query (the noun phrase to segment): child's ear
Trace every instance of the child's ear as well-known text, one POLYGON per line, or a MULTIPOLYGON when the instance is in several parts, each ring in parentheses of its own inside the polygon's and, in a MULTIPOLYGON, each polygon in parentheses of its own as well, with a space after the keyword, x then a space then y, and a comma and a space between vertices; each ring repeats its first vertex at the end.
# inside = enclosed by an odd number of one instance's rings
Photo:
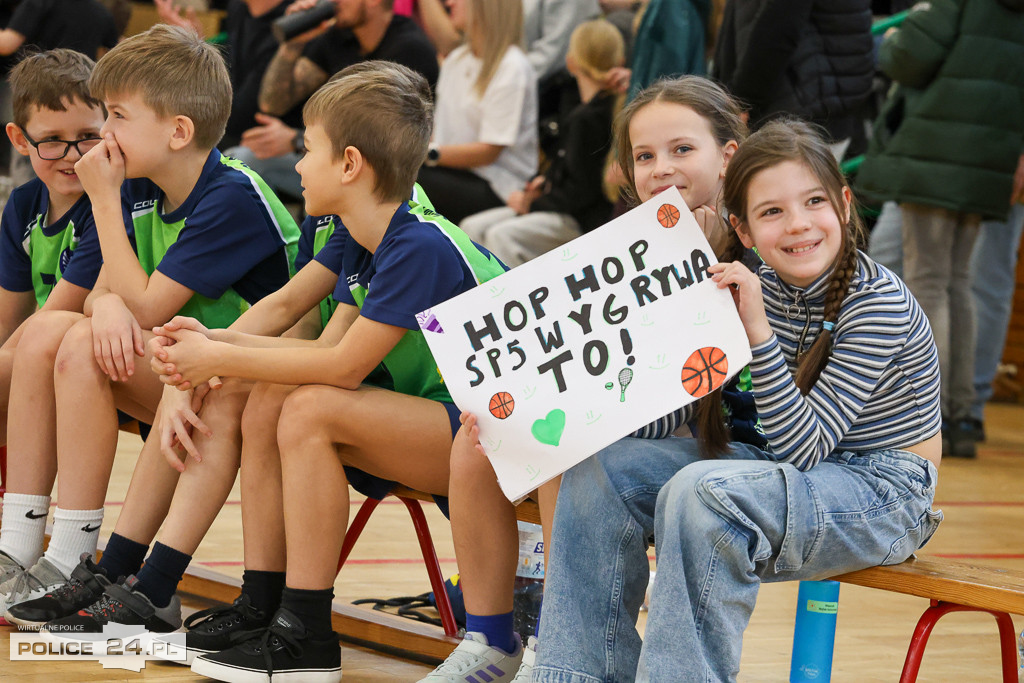
POLYGON ((183 115, 178 115, 173 118, 174 128, 171 137, 170 143, 172 150, 179 150, 184 148, 190 144, 194 138, 195 132, 195 125, 191 118, 183 115))
POLYGON ((741 242, 746 248, 750 249, 754 248, 754 243, 746 224, 739 219, 736 215, 730 214, 729 217, 729 221, 732 227, 736 232, 741 242))
POLYGON ((723 165, 720 174, 720 178, 724 178, 726 173, 727 167, 732 157, 738 148, 738 143, 734 140, 730 140, 722 147, 723 165))
POLYGON ((851 216, 852 193, 848 185, 844 185, 842 189, 843 213, 841 224, 845 226, 849 223, 851 216))
POLYGON ((23 132, 19 126, 12 122, 6 124, 6 133, 12 145, 21 155, 26 156, 30 155, 30 146, 25 137, 23 132))
POLYGON ((350 145, 346 147, 342 154, 341 159, 337 162, 340 166, 341 176, 341 183, 346 184, 355 182, 362 174, 366 166, 365 159, 358 148, 350 145))

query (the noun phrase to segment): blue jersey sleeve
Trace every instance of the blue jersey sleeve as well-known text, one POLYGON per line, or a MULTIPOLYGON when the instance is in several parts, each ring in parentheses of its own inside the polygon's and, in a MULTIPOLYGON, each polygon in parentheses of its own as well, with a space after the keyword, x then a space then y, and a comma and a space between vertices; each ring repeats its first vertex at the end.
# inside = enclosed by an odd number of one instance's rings
MULTIPOLYGON (((233 286, 244 298, 250 299, 246 292, 234 285, 244 278, 265 279, 255 270, 277 266, 276 252, 283 252, 284 242, 265 211, 256 198, 237 186, 224 184, 219 190, 205 196, 185 222, 177 240, 169 248, 157 267, 160 272, 205 297, 217 299, 233 286)), ((284 268, 282 286, 287 280, 287 263, 282 261, 284 268)), ((282 274, 275 272, 274 277, 282 274)))
POLYGON ((62 264, 62 278, 73 284, 86 289, 92 289, 95 283, 102 265, 102 258, 100 246, 90 205, 85 212, 76 220, 81 221, 81 231, 79 241, 67 264, 62 264))
POLYGON ((300 235, 297 248, 297 253, 295 261, 295 271, 300 270, 313 259, 314 253, 314 243, 316 228, 316 217, 311 216, 307 216, 304 220, 300 227, 300 235))
POLYGON ((24 228, 23 219, 18 215, 16 198, 13 193, 4 208, 0 222, 0 287, 8 291, 19 292, 29 291, 33 289, 31 274, 31 261, 22 244, 24 237, 24 228))
POLYGON ((464 290, 466 277, 461 260, 450 245, 442 238, 431 235, 425 239, 418 237, 415 230, 398 236, 378 249, 376 269, 368 284, 366 298, 361 308, 361 315, 378 322, 414 330, 419 330, 416 314, 448 299, 464 290))
POLYGON ((315 256, 316 261, 334 273, 340 275, 343 269, 343 258, 345 247, 349 240, 349 234, 347 228, 341 223, 339 218, 333 217, 335 228, 327 242, 315 256))

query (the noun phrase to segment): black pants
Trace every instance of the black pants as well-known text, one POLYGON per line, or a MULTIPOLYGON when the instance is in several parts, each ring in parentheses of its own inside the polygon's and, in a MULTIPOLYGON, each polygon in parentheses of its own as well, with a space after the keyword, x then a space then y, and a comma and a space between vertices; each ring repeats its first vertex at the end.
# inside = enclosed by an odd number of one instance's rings
POLYGON ((469 170, 440 167, 424 167, 420 169, 417 180, 425 191, 437 212, 455 224, 459 224, 466 217, 485 210, 502 206, 504 202, 493 190, 488 182, 469 170))

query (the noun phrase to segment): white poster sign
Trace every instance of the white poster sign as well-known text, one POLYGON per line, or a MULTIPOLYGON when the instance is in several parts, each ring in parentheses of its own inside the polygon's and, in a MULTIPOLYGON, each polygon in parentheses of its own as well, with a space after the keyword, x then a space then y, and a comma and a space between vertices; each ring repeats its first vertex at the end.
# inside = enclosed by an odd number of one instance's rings
POLYGON ((730 293, 715 286, 706 270, 717 259, 676 188, 671 188, 604 226, 417 316, 454 402, 478 417, 482 444, 506 496, 514 501, 616 440, 714 390, 742 369, 751 359, 749 346, 730 293))

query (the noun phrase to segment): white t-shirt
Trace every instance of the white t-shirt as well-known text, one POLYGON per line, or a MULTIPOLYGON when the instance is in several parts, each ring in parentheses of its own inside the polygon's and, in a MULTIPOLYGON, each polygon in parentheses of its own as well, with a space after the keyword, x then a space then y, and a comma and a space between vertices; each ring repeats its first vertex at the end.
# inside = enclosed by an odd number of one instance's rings
POLYGON ((452 52, 442 63, 436 89, 436 109, 433 141, 437 146, 482 142, 505 147, 494 162, 471 170, 489 182, 495 193, 504 201, 513 192, 521 189, 534 176, 538 161, 538 104, 536 76, 525 55, 518 47, 512 46, 507 50, 481 98, 476 94, 475 85, 482 63, 464 44, 452 52))

